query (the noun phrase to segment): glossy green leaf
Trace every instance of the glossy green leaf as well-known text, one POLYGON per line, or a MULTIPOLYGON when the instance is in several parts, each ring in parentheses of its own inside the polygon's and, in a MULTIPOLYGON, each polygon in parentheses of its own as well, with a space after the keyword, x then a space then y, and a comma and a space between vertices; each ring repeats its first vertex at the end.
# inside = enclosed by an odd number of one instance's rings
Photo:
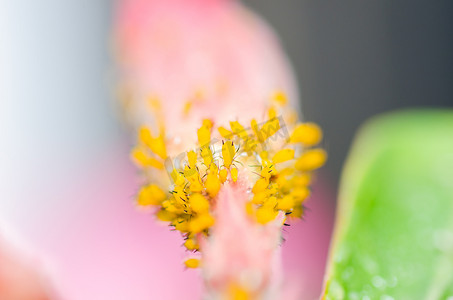
POLYGON ((328 299, 407 300, 428 299, 453 299, 453 110, 417 110, 387 114, 374 119, 367 123, 358 136, 348 160, 341 181, 336 226, 329 259, 323 298, 328 299))

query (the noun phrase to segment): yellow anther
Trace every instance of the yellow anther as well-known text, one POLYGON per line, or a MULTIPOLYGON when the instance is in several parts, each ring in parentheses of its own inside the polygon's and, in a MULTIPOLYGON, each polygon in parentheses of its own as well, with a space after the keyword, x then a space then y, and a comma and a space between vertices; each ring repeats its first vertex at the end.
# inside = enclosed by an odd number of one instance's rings
POLYGON ((219 172, 219 178, 222 184, 223 183, 226 181, 226 180, 228 176, 228 172, 227 169, 223 168, 225 169, 221 169, 219 172))
POLYGON ((191 220, 189 224, 190 232, 195 233, 199 233, 207 229, 213 225, 214 225, 215 221, 213 217, 208 213, 204 213, 199 215, 192 219, 191 220))
POLYGON ((186 260, 185 259, 184 263, 187 268, 191 268, 194 269, 199 267, 201 263, 200 260, 201 259, 191 258, 190 258, 186 260))
POLYGON ((197 132, 198 140, 200 146, 205 146, 209 145, 210 141, 210 129, 204 125, 200 127, 197 132))
POLYGON ((139 130, 138 134, 138 138, 140 142, 149 147, 150 147, 151 144, 153 139, 151 132, 149 128, 145 126, 142 126, 139 130))
POLYGON ((250 154, 254 151, 257 145, 257 143, 253 137, 254 136, 250 136, 243 126, 237 121, 231 121, 230 124, 233 133, 240 137, 244 142, 244 151, 248 152, 250 154))
POLYGON ((170 199, 172 200, 167 200, 163 202, 162 203, 162 207, 167 211, 176 215, 176 214, 180 214, 184 213, 184 211, 183 206, 178 204, 174 199, 170 199))
POLYGON ((294 207, 290 216, 293 218, 301 218, 303 214, 303 207, 300 205, 298 205, 294 207))
POLYGON ((160 221, 169 222, 173 221, 176 217, 176 215, 175 214, 168 211, 164 209, 162 209, 157 212, 156 216, 160 221))
POLYGON ((273 164, 265 162, 265 163, 261 171, 260 175, 265 178, 266 178, 267 181, 269 181, 270 177, 274 175, 275 175, 275 166, 273 164))
POLYGON ((138 134, 139 141, 151 149, 151 151, 163 159, 167 158, 166 149, 163 133, 157 137, 153 137, 149 128, 145 126, 142 126, 139 130, 139 136, 138 134))
POLYGON ((268 193, 266 191, 262 191, 255 194, 254 195, 252 199, 252 203, 255 204, 263 204, 264 202, 268 197, 268 193))
POLYGON ((167 156, 166 148, 165 144, 164 137, 163 135, 158 136, 160 137, 155 138, 154 137, 149 145, 149 147, 153 153, 154 153, 163 159, 165 159, 167 156))
POLYGON ((284 176, 289 176, 294 174, 295 170, 293 167, 289 167, 285 168, 279 171, 279 176, 286 177, 284 176))
POLYGON ((295 176, 292 179, 292 183, 295 187, 299 187, 304 186, 302 187, 308 186, 311 182, 311 178, 310 174, 303 174, 295 176))
POLYGON ((258 142, 263 143, 265 140, 263 135, 256 120, 254 119, 252 119, 251 123, 251 127, 253 132, 258 140, 258 142))
POLYGON ((187 220, 181 218, 174 221, 173 224, 176 230, 177 230, 184 233, 186 232, 190 232, 190 226, 187 220))
POLYGON ((188 153, 187 152, 188 160, 190 168, 195 169, 196 164, 197 160, 197 155, 195 151, 190 151, 188 153))
POLYGON ((233 300, 249 300, 253 299, 250 293, 250 292, 238 285, 233 285, 235 286, 232 286, 229 292, 230 296, 226 299, 233 300))
POLYGON ((171 177, 175 185, 180 186, 181 186, 185 184, 185 180, 184 178, 177 170, 173 169, 173 171, 171 173, 171 177))
POLYGON ((187 249, 192 251, 195 250, 199 250, 199 246, 195 240, 190 238, 185 241, 184 245, 187 249))
POLYGON ((294 208, 295 204, 295 202, 294 198, 290 195, 287 195, 278 201, 277 208, 284 211, 289 211, 294 208))
POLYGON ((261 224, 265 224, 275 219, 278 213, 279 212, 275 211, 272 207, 265 206, 261 206, 263 207, 258 208, 256 212, 256 214, 257 222, 261 224))
POLYGON ((244 143, 244 151, 248 153, 250 155, 254 152, 255 152, 258 145, 258 142, 251 136, 248 135, 243 139, 244 143))
POLYGON ((242 125, 237 121, 230 121, 230 125, 232 132, 241 137, 245 135, 243 134, 247 135, 247 133, 242 125))
MULTIPOLYGON (((206 190, 209 195, 209 196, 214 197, 218 194, 219 191, 221 186, 221 182, 217 174, 217 172, 211 172, 213 171, 209 172, 206 178, 205 185, 206 190)), ((214 165, 216 164, 211 164, 214 165)))
POLYGON ((261 151, 259 155, 260 155, 260 158, 265 161, 267 161, 269 158, 269 153, 266 151, 261 151))
POLYGON ((279 151, 273 156, 272 161, 276 164, 285 162, 294 158, 295 151, 292 149, 283 149, 279 151))
POLYGON ((260 132, 261 134, 263 139, 266 140, 270 137, 272 136, 280 130, 280 125, 279 120, 278 118, 274 118, 270 120, 269 120, 263 124, 262 129, 261 127, 260 132))
POLYGON ((312 149, 305 152, 304 152, 300 158, 296 161, 295 168, 301 171, 311 171, 315 169, 320 168, 325 162, 327 158, 327 154, 325 150, 321 149, 312 149))
POLYGON ((296 126, 296 127, 292 133, 289 140, 290 143, 301 143, 305 145, 306 146, 312 146, 317 144, 321 141, 322 137, 322 132, 319 126, 313 123, 303 123, 305 124, 300 124, 296 126))
POLYGON ((195 181, 191 183, 189 188, 192 193, 201 193, 203 191, 203 187, 202 183, 199 182, 199 181, 195 181))
POLYGON ((190 167, 186 165, 183 172, 185 178, 191 183, 199 181, 200 179, 198 171, 196 168, 190 168, 190 167))
POLYGON ((292 187, 291 183, 285 176, 281 176, 281 174, 279 174, 276 179, 275 182, 278 186, 278 188, 281 192, 286 193, 288 193, 292 187))
POLYGON ((230 139, 233 135, 233 133, 227 129, 221 126, 219 128, 218 126, 218 131, 222 137, 226 139, 230 139))
POLYGON ((264 201, 263 206, 269 207, 274 209, 277 206, 278 200, 275 196, 270 196, 272 197, 269 197, 264 201))
POLYGON ((189 198, 189 204, 192 210, 197 213, 205 213, 209 211, 209 206, 210 208, 209 202, 202 194, 196 193, 194 194, 192 194, 189 198))
POLYGON ((202 124, 204 126, 210 130, 212 129, 213 125, 213 124, 212 120, 208 119, 203 119, 202 124))
POLYGON ((291 194, 295 201, 299 202, 300 203, 304 201, 310 194, 310 190, 306 187, 297 187, 291 191, 291 194))
POLYGON ((273 95, 272 100, 274 101, 278 104, 282 106, 286 105, 288 101, 287 98, 286 94, 282 91, 278 91, 273 95))
POLYGON ((255 194, 262 192, 267 188, 269 183, 267 179, 265 178, 259 178, 254 185, 252 189, 252 192, 255 194))
POLYGON ((209 146, 206 146, 201 148, 201 156, 206 167, 208 167, 212 164, 213 160, 213 155, 211 150, 209 146))
POLYGON ((235 146, 234 146, 233 142, 229 141, 226 141, 222 146, 222 156, 224 164, 224 165, 226 168, 230 168, 231 165, 235 156, 236 152, 235 146))
POLYGON ((138 194, 137 199, 137 203, 142 206, 155 205, 159 205, 165 200, 166 196, 165 192, 156 185, 154 184, 149 184, 151 185, 144 186, 141 188, 138 194))
POLYGON ((141 148, 137 147, 132 150, 131 155, 136 164, 142 167, 153 167, 161 170, 165 167, 164 166, 160 161, 152 157, 149 157, 141 148))
POLYGON ((236 182, 238 178, 238 169, 236 167, 232 167, 230 170, 231 174, 231 179, 232 177, 233 182, 236 182))
POLYGON ((183 205, 184 205, 187 200, 187 197, 183 189, 183 187, 179 186, 175 186, 175 187, 172 193, 174 197, 174 198, 178 204, 183 205))

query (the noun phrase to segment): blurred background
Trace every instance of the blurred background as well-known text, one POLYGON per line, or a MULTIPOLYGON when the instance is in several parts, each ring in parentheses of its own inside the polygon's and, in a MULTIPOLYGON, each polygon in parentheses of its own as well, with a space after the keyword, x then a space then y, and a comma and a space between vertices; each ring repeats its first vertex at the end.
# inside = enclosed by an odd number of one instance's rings
POLYGON ((266 18, 278 32, 298 76, 304 117, 319 123, 325 132, 330 158, 324 170, 328 172, 333 184, 337 184, 340 171, 353 137, 360 124, 373 115, 392 110, 410 107, 453 107, 453 1, 404 0, 394 1, 312 1, 290 0, 275 1, 271 0, 250 0, 245 2, 266 18))
MULTIPOLYGON (((177 249, 181 242, 179 236, 157 226, 149 216, 137 213, 132 204, 132 198, 139 181, 135 169, 128 159, 130 143, 122 128, 113 96, 114 73, 111 44, 111 30, 114 2, 105 0, 44 0, 40 1, 0 0, 0 234, 38 255, 58 290, 68 296, 63 299, 174 299, 184 297, 184 291, 198 284, 194 273, 181 272, 182 251, 166 252, 167 247, 177 249), (166 290, 165 298, 155 290, 162 286, 170 286, 176 281, 179 289, 166 290)), ((325 145, 331 157, 319 176, 321 183, 315 193, 306 222, 291 232, 287 247, 294 250, 285 263, 315 288, 306 295, 308 300, 319 292, 333 218, 333 210, 339 175, 354 134, 362 122, 379 113, 401 108, 419 106, 453 106, 453 1, 362 1, 248 0, 244 3, 261 15, 276 29, 298 76, 304 119, 319 123, 325 132, 325 145), (318 238, 303 240, 309 230, 317 230, 318 238), (304 268, 319 269, 311 273, 313 278, 302 272, 304 268), (310 265, 310 253, 316 256, 317 263, 310 265), (295 263, 302 250, 308 256, 295 263)))

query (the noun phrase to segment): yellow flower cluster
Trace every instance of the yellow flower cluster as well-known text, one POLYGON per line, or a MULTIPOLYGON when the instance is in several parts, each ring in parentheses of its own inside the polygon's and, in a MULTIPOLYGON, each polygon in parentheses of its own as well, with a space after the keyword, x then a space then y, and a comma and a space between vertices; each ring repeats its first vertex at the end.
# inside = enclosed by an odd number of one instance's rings
MULTIPOLYGON (((221 126, 216 128, 222 138, 221 145, 213 143, 211 136, 215 125, 209 120, 204 120, 197 132, 199 149, 186 152, 183 166, 173 168, 170 175, 172 184, 168 193, 154 183, 143 186, 137 194, 137 203, 141 206, 157 206, 157 218, 166 222, 182 233, 185 240, 184 246, 191 251, 200 251, 199 239, 210 234, 208 229, 216 223, 212 208, 215 204, 215 199, 223 184, 227 182, 233 184, 238 181, 239 169, 248 182, 252 181, 251 191, 253 195, 244 209, 259 224, 265 224, 275 219, 280 211, 298 217, 302 216, 302 204, 309 194, 310 172, 323 165, 327 157, 325 150, 313 147, 321 141, 322 133, 319 127, 312 123, 294 124, 291 133, 279 141, 274 136, 283 129, 282 119, 277 116, 277 108, 286 104, 286 96, 282 92, 275 95, 276 106, 272 106, 268 111, 269 119, 261 124, 252 119, 249 131, 237 121, 231 121, 229 129, 221 126)), ((164 132, 154 137, 147 127, 139 129, 137 145, 132 152, 132 157, 139 166, 145 169, 152 168, 163 170, 167 156, 164 132)), ((197 268, 201 263, 195 258, 189 258, 184 264, 189 268, 197 268)))

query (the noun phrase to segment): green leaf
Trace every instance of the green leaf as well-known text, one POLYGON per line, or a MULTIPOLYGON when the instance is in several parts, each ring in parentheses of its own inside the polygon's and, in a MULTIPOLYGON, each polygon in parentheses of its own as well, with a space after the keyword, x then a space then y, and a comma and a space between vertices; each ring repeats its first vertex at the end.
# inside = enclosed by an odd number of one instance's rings
POLYGON ((453 299, 453 110, 416 110, 388 114, 371 120, 361 131, 347 161, 341 182, 336 226, 329 259, 323 299, 411 300, 422 299, 453 299))

